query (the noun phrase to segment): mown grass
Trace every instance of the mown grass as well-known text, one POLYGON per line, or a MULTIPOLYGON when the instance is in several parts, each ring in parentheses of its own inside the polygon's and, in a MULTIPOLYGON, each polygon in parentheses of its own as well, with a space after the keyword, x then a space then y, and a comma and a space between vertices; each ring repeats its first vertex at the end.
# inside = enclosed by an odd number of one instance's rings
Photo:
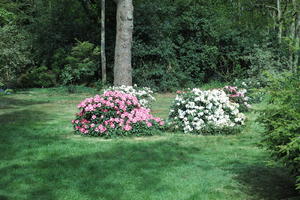
MULTIPOLYGON (((76 110, 76 104, 84 98, 94 94, 89 93, 67 94, 47 89, 27 90, 14 95, 0 97, 0 199, 62 199, 141 200, 188 200, 237 199, 244 200, 297 198, 297 194, 294 189, 294 180, 289 177, 285 169, 272 162, 267 152, 257 147, 261 127, 253 121, 255 114, 249 114, 250 119, 243 133, 229 136, 200 136, 166 133, 158 136, 137 138, 121 138, 108 140, 73 135, 70 122, 76 110)), ((160 117, 167 117, 169 107, 174 97, 174 94, 159 94, 156 102, 153 106, 153 113, 160 117)))

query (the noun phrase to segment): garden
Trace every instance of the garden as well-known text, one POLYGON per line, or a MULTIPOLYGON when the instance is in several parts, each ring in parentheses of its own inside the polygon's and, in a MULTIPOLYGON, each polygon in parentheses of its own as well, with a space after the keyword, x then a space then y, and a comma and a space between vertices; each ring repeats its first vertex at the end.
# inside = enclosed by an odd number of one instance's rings
MULTIPOLYGON (((268 152, 259 146, 264 129, 257 119, 261 115, 255 112, 267 106, 265 102, 244 107, 253 111, 236 113, 237 105, 228 99, 234 95, 213 87, 217 84, 212 84, 203 89, 176 92, 152 94, 149 90, 129 91, 124 88, 110 88, 101 96, 98 91, 85 88, 75 94, 66 94, 63 88, 23 90, 11 95, 1 96, 1 127, 1 183, 0 198, 5 199, 230 199, 298 199, 298 194, 294 187, 295 179, 283 165, 274 161, 268 152), (101 110, 111 108, 109 104, 91 111, 88 105, 95 105, 107 98, 116 98, 120 96, 132 103, 123 114, 110 110, 102 114, 101 110), (213 113, 206 113, 195 107, 200 105, 210 107, 211 101, 213 113), (133 112, 131 130, 125 120, 131 118, 127 116, 122 118, 122 114, 128 115, 133 112), (138 106, 141 110, 135 111, 137 97, 145 100, 143 104, 138 106), (223 101, 223 112, 215 105, 223 101), (119 125, 118 116, 125 121, 123 126, 119 125), (83 120, 90 121, 86 127, 83 120), (127 93, 111 92, 121 90, 127 93), (83 106, 85 114, 79 115, 74 113, 83 113, 83 106), (85 131, 76 126, 84 126, 85 131), (101 122, 103 126, 93 125, 101 122), (106 116, 102 119, 97 118, 102 115, 106 116), (210 97, 212 95, 210 102, 205 103, 210 97), (199 116, 196 121, 193 115, 199 116), (151 114, 147 111, 150 106, 151 114), (219 116, 221 121, 215 120, 219 116), (98 117, 93 119, 94 114, 98 117), (228 114, 229 118, 223 117, 228 114), (209 127, 204 126, 211 123, 209 127)), ((235 91, 235 88, 228 88, 235 91)))
POLYGON ((256 1, 244 0, 233 1, 217 0, 161 0, 54 0, 16 1, 0 0, 0 200, 30 200, 34 199, 65 200, 175 200, 300 200, 300 4, 299 0, 256 1))

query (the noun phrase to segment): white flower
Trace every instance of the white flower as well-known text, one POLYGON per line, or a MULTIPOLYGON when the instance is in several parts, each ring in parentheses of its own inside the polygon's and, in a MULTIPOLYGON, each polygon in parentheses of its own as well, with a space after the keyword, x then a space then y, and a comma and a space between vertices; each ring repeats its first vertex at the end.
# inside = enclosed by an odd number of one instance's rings
POLYGON ((145 107, 149 108, 151 103, 156 99, 152 96, 153 92, 150 88, 146 87, 140 88, 138 88, 136 84, 133 86, 126 86, 124 85, 116 87, 111 87, 107 88, 104 92, 109 91, 118 91, 133 95, 137 97, 140 103, 143 107, 145 107))
POLYGON ((239 112, 239 104, 231 102, 229 98, 223 90, 219 89, 204 91, 197 88, 191 90, 191 96, 187 95, 177 95, 174 102, 174 107, 170 111, 170 113, 178 113, 177 116, 172 115, 175 120, 178 127, 182 127, 184 132, 187 133, 195 131, 195 130, 200 131, 208 125, 213 125, 219 127, 230 127, 235 126, 239 124, 243 124, 245 120, 245 116, 239 112), (180 108, 177 106, 182 106, 180 108))

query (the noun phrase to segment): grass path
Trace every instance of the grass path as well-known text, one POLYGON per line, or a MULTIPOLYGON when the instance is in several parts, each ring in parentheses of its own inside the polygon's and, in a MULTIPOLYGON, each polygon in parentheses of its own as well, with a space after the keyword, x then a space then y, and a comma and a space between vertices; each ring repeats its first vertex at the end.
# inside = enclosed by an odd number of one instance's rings
MULTIPOLYGON (((296 199, 297 194, 293 189, 294 182, 288 175, 285 169, 273 163, 265 151, 256 146, 261 128, 253 121, 255 114, 249 114, 250 119, 244 132, 238 135, 226 136, 200 136, 166 133, 160 136, 137 138, 124 138, 108 140, 73 135, 70 122, 76 110, 76 104, 81 100, 94 94, 77 94, 69 95, 45 89, 36 89, 13 95, 0 97, 0 200, 13 199, 51 199, 82 200, 86 199, 113 200, 209 200, 220 199, 255 200, 260 199, 275 200, 292 198, 296 199)), ((158 100, 153 106, 153 113, 160 117, 166 117, 173 98, 172 94, 157 95, 158 100)))

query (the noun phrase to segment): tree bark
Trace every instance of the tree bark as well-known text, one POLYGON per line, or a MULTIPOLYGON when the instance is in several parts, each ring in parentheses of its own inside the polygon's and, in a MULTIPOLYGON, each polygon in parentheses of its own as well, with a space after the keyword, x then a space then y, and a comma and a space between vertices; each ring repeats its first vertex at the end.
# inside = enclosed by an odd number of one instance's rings
POLYGON ((295 26, 294 30, 295 30, 294 36, 295 42, 295 53, 293 67, 295 72, 297 70, 299 63, 299 59, 300 43, 300 13, 297 4, 296 0, 293 0, 293 4, 295 12, 295 26))
POLYGON ((277 12, 278 28, 278 43, 281 44, 282 38, 282 32, 283 26, 282 17, 281 2, 280 0, 277 0, 277 12))
POLYGON ((133 7, 132 0, 114 0, 117 4, 117 16, 116 14, 117 21, 117 25, 116 44, 115 48, 114 69, 114 85, 116 86, 123 85, 127 85, 132 86, 132 76, 131 55, 132 55, 131 51, 132 45, 133 23, 133 7))
POLYGON ((107 77, 106 70, 106 62, 105 45, 105 0, 101 0, 101 63, 102 79, 102 83, 105 84, 106 84, 107 77))

